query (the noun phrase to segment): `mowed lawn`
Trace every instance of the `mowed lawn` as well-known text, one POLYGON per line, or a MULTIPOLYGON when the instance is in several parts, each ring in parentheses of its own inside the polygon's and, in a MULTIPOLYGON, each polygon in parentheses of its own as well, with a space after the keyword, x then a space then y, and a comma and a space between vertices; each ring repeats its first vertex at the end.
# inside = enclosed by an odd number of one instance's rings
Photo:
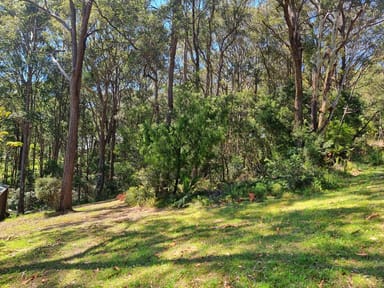
POLYGON ((384 287, 384 170, 380 168, 367 168, 356 176, 348 176, 341 181, 338 189, 307 197, 301 197, 287 194, 281 199, 269 199, 262 203, 250 203, 230 204, 219 207, 206 207, 196 204, 181 210, 145 208, 130 208, 120 201, 113 201, 76 207, 77 212, 52 218, 40 212, 0 222, 0 287, 226 287, 384 287))

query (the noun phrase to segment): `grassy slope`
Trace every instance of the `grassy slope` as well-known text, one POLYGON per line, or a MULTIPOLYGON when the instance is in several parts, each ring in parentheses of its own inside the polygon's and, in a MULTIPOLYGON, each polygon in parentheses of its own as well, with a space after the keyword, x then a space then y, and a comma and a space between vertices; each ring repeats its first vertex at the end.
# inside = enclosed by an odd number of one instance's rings
POLYGON ((0 287, 232 287, 384 287, 384 173, 377 170, 366 170, 363 174, 345 179, 342 188, 309 198, 285 197, 280 200, 269 200, 264 203, 248 203, 216 208, 194 206, 184 210, 164 210, 127 208, 121 202, 115 201, 77 207, 78 212, 59 217, 45 217, 40 213, 8 220, 0 224, 0 287))

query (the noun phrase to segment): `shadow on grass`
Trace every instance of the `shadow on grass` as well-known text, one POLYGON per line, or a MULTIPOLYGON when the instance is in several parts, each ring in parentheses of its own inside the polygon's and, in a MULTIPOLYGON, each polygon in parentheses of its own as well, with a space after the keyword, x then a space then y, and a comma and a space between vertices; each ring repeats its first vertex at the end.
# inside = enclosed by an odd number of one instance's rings
POLYGON ((377 170, 371 171, 369 170, 356 176, 350 176, 344 179, 344 183, 343 184, 351 186, 365 185, 368 186, 372 184, 372 183, 375 184, 379 183, 383 184, 384 182, 384 172, 378 171, 377 170))
MULTIPOLYGON (((375 255, 363 258, 355 255, 351 250, 349 256, 330 257, 313 253, 296 252, 292 253, 264 253, 260 251, 251 251, 227 255, 217 255, 199 256, 188 258, 181 257, 172 260, 159 258, 156 254, 162 249, 156 247, 145 253, 141 252, 135 256, 129 256, 129 252, 120 254, 119 258, 99 260, 82 260, 90 255, 100 256, 100 249, 106 244, 117 240, 112 238, 105 242, 101 243, 81 253, 62 259, 33 264, 22 265, 0 270, 4 274, 24 271, 69 270, 84 270, 92 272, 109 269, 109 277, 117 277, 133 268, 146 268, 154 266, 171 265, 173 272, 182 267, 190 269, 202 269, 207 273, 213 272, 222 274, 234 281, 240 277, 248 279, 244 281, 265 281, 276 287, 283 287, 296 282, 298 288, 305 281, 314 281, 318 283, 322 281, 332 281, 335 274, 344 275, 348 273, 360 273, 380 279, 384 278, 384 256, 375 255), (363 267, 359 268, 349 265, 339 265, 335 263, 340 257, 362 263, 363 267), (75 263, 71 263, 70 260, 79 260, 75 263), (119 271, 113 268, 119 266, 119 271)), ((143 286, 149 279, 141 278, 140 282, 143 286)), ((161 244, 162 238, 151 244, 161 244)), ((171 271, 162 276, 166 278, 171 271)), ((140 249, 140 245, 136 248, 140 249)))
POLYGON ((128 221, 132 222, 137 220, 146 216, 144 212, 151 212, 148 214, 160 212, 156 209, 148 209, 137 207, 129 207, 123 203, 118 203, 117 205, 109 208, 99 209, 93 209, 73 212, 75 216, 77 216, 76 220, 69 220, 63 223, 56 223, 39 229, 39 231, 49 231, 55 229, 65 229, 68 227, 80 227, 86 224, 96 224, 104 221, 111 223, 108 225, 112 226, 117 223, 120 223, 128 221), (92 215, 88 214, 92 211, 92 215), (77 220, 79 218, 82 220, 77 220), (93 213, 98 212, 100 213, 93 213))
MULTIPOLYGON (((175 242, 181 243, 191 241, 210 241, 212 245, 222 244, 235 245, 240 235, 244 235, 250 227, 259 223, 260 219, 254 215, 240 215, 239 218, 248 222, 234 226, 222 226, 212 223, 217 217, 233 219, 233 208, 212 210, 209 221, 195 225, 187 225, 183 221, 171 218, 149 220, 141 231, 128 231, 114 235, 84 250, 67 257, 52 260, 66 243, 72 242, 102 231, 104 227, 97 227, 96 231, 72 229, 61 233, 54 231, 46 235, 51 241, 51 245, 38 248, 8 261, 0 261, 0 274, 11 274, 27 271, 85 270, 92 271, 109 269, 113 277, 118 277, 124 269, 145 268, 170 264, 174 267, 203 267, 206 273, 218 272, 224 275, 240 275, 250 280, 257 279, 271 283, 281 288, 285 281, 300 281, 313 278, 317 281, 331 279, 335 272, 344 273, 356 273, 357 267, 336 264, 339 259, 360 263, 359 273, 373 276, 379 279, 384 277, 384 257, 380 255, 367 255, 363 257, 357 255, 360 246, 365 240, 358 235, 342 234, 337 228, 349 223, 346 216, 353 214, 364 222, 364 215, 368 213, 367 208, 358 207, 354 208, 335 208, 315 210, 295 211, 278 215, 263 215, 273 232, 278 226, 281 230, 277 234, 263 235, 253 232, 242 247, 243 252, 229 255, 203 255, 198 251, 188 257, 165 258, 160 255, 170 249, 170 243, 175 242), (304 250, 286 251, 283 247, 299 243, 313 235, 321 235, 324 241, 315 243, 313 254, 304 250), (351 241, 348 245, 335 241, 341 238, 351 241), (303 279, 298 280, 297 275, 302 275, 303 279), (330 229, 329 225, 335 225, 334 230, 330 229), (177 236, 168 236, 174 232, 177 236), (254 244, 259 242, 258 249, 254 244), (113 270, 117 266, 120 270, 113 270)), ((236 207, 238 213, 242 207, 236 207)), ((143 283, 149 279, 142 279, 143 283)))
POLYGON ((54 218, 73 213, 82 213, 87 212, 87 213, 103 211, 113 211, 117 210, 126 209, 127 207, 125 203, 123 202, 118 203, 117 206, 112 206, 108 208, 104 207, 103 205, 107 203, 111 203, 116 202, 116 199, 111 199, 109 200, 101 201, 93 203, 83 204, 82 205, 74 206, 72 211, 67 211, 67 212, 63 214, 62 212, 50 211, 45 212, 44 215, 47 218, 54 218))
MULTIPOLYGON (((202 208, 205 214, 191 221, 187 213, 180 212, 181 218, 174 217, 170 214, 137 221, 125 220, 125 231, 114 234, 106 231, 110 226, 99 223, 89 227, 81 227, 57 226, 55 231, 47 229, 43 235, 49 239, 49 244, 18 255, 11 259, 0 261, 0 274, 11 276, 24 271, 34 272, 47 271, 53 275, 58 271, 79 270, 91 278, 98 273, 104 273, 102 280, 119 277, 137 269, 152 271, 160 267, 166 267, 164 271, 154 275, 143 273, 136 277, 138 287, 149 286, 150 281, 169 278, 180 271, 190 271, 178 277, 185 277, 189 283, 201 275, 219 274, 231 282, 242 281, 242 287, 251 287, 257 282, 264 282, 273 287, 313 287, 324 281, 331 283, 332 287, 343 287, 338 281, 342 278, 355 274, 374 277, 379 281, 384 280, 384 255, 378 252, 381 248, 365 234, 378 219, 367 221, 366 217, 372 213, 372 208, 364 205, 349 207, 315 207, 271 213, 266 212, 270 202, 258 204, 241 204, 218 208, 202 208), (96 243, 80 251, 73 250, 72 255, 60 258, 60 252, 69 243, 94 237, 101 238, 96 243), (186 255, 176 247, 200 242, 204 249, 197 248, 186 255), (373 252, 365 252, 368 247, 375 246, 373 252), (353 224, 352 230, 344 229, 353 224), (130 228, 136 222, 140 225, 130 228), (223 247, 229 250, 222 251, 223 247)), ((348 180, 349 185, 366 185, 374 181, 384 183, 383 173, 374 173, 366 175, 359 175, 348 180)), ((96 215, 94 219, 100 220, 112 213, 123 213, 127 209, 122 207, 115 210, 107 208, 104 212, 96 215)), ((314 199, 323 199, 335 197, 335 193, 316 195, 314 199)), ((60 286, 54 276, 50 283, 50 287, 60 286)), ((306 197, 292 201, 307 201, 306 197)), ((358 189, 347 193, 361 193, 358 189)), ((121 222, 113 220, 110 225, 121 222)), ((222 282, 216 286, 223 286, 222 282)))

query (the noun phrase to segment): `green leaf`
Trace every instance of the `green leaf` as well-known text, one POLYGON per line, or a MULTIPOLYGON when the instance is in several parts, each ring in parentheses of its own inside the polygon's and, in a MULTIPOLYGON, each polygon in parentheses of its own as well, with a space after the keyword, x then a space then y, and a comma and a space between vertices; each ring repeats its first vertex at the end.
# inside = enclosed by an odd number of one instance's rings
POLYGON ((5 144, 8 146, 14 148, 20 147, 24 144, 22 142, 18 141, 9 141, 5 144))

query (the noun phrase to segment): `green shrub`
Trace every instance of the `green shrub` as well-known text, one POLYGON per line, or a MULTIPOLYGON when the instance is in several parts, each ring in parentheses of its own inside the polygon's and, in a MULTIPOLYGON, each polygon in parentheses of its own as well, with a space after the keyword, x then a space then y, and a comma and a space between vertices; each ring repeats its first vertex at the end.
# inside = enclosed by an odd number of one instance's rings
POLYGON ((310 187, 313 194, 315 194, 323 192, 323 188, 321 179, 317 178, 315 178, 313 182, 312 182, 310 187))
POLYGON ((383 152, 382 148, 376 147, 369 147, 371 148, 366 150, 368 150, 368 158, 369 164, 376 166, 382 165, 384 163, 383 152))
MULTIPOLYGON (((219 153, 219 145, 225 136, 224 124, 222 123, 223 113, 221 106, 217 103, 218 99, 210 98, 190 91, 190 87, 183 86, 175 90, 175 106, 174 113, 171 124, 146 122, 141 125, 141 132, 142 138, 139 142, 140 150, 140 154, 144 161, 147 172, 149 185, 154 188, 158 199, 162 198, 173 202, 173 196, 177 193, 181 194, 190 190, 192 186, 183 180, 189 177, 193 179, 202 177, 210 168, 210 162, 217 158, 219 153)), ((142 182, 135 185, 146 185, 142 182)), ((180 200, 184 195, 178 195, 180 200)))
POLYGON ((252 187, 252 189, 253 190, 249 191, 255 194, 255 199, 259 201, 262 201, 266 196, 268 192, 268 187, 265 183, 259 182, 252 187))
POLYGON ((281 179, 287 183, 287 188, 292 191, 304 188, 308 186, 312 183, 316 171, 314 171, 315 167, 308 161, 306 161, 304 156, 299 149, 298 151, 295 151, 285 158, 279 155, 273 159, 268 161, 267 165, 267 169, 270 179, 281 179))
POLYGON ((155 203, 155 194, 153 189, 145 186, 140 185, 142 186, 138 186, 130 187, 128 190, 125 194, 125 202, 130 206, 153 206, 155 203))
POLYGON ((45 177, 43 178, 38 178, 35 183, 35 190, 37 199, 41 200, 43 202, 49 207, 55 209, 59 208, 60 198, 61 180, 53 177, 45 177))
POLYGON ((275 197, 276 198, 281 198, 283 194, 284 190, 284 184, 279 182, 275 182, 270 185, 270 192, 271 196, 275 197))
POLYGON ((235 201, 239 200, 242 197, 248 196, 248 192, 251 192, 249 187, 248 187, 247 183, 241 182, 237 182, 239 183, 224 183, 222 188, 223 192, 223 196, 226 200, 235 201))
POLYGON ((319 178, 319 179, 321 183, 321 187, 324 189, 335 189, 339 187, 340 178, 338 174, 336 174, 340 172, 336 171, 324 171, 322 175, 319 178))

